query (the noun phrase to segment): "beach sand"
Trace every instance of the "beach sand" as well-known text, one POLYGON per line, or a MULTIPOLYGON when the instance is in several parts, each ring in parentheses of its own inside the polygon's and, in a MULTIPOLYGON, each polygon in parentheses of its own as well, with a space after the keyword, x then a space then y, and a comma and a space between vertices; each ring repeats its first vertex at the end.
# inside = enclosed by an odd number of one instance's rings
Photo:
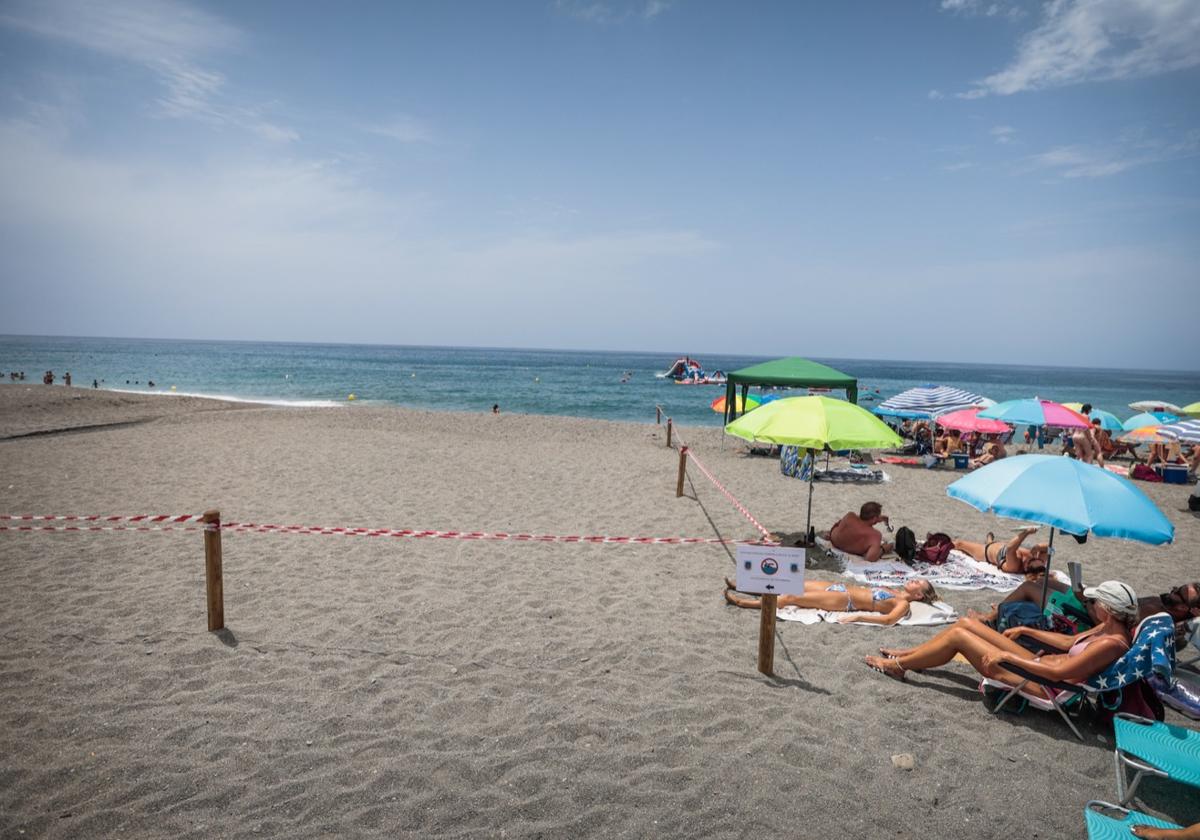
MULTIPOLYGON (((758 614, 724 605, 721 580, 733 567, 726 547, 551 544, 303 535, 223 534, 226 634, 206 632, 202 534, 191 532, 0 533, 0 753, 0 837, 56 837, 897 837, 902 838, 1081 837, 1084 802, 1115 797, 1110 736, 1086 727, 1084 744, 1053 714, 988 715, 971 669, 957 664, 898 682, 866 669, 861 658, 882 643, 916 643, 933 629, 780 624, 775 680, 756 672, 758 614), (892 755, 913 754, 913 770, 895 769, 892 755)), ((677 454, 665 447, 663 426, 535 416, 437 413, 357 405, 334 409, 284 409, 21 384, 0 386, 0 512, 48 514, 196 513, 218 507, 225 521, 627 536, 757 537, 754 527, 694 469, 684 498, 674 497, 677 454)), ((1186 487, 1141 484, 1177 526, 1176 543, 1158 549, 1115 540, 1059 541, 1056 567, 1080 559, 1088 582, 1120 577, 1145 595, 1197 576, 1200 521, 1186 511, 1186 487)), ((820 527, 875 497, 897 526, 978 536, 1012 526, 944 496, 953 472, 888 467, 894 481, 880 486, 818 485, 813 520, 820 527)), ((772 531, 801 531, 807 485, 781 476, 775 459, 748 457, 716 429, 681 429, 682 436, 737 497, 772 531)), ((1200 819, 1200 797, 1194 789, 1151 781, 1143 786, 1144 803, 1177 819, 1200 819)), ((947 593, 960 612, 999 600, 992 592, 947 593)))

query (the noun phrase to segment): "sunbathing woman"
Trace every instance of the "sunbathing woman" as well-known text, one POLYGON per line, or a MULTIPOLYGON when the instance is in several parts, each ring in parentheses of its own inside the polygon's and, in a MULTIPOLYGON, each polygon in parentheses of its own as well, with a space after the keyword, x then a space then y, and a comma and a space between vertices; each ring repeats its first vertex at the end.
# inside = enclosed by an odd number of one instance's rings
MULTIPOLYGON (((805 595, 778 595, 778 607, 792 606, 833 611, 879 613, 870 617, 845 616, 838 620, 842 623, 860 621, 893 626, 908 614, 910 602, 917 601, 931 603, 938 598, 933 585, 924 580, 907 581, 901 588, 889 587, 868 588, 824 581, 805 580, 805 595)), ((725 599, 732 605, 749 609, 761 609, 761 599, 736 593, 736 583, 726 577, 725 599)))
MULTIPOLYGON (((1049 680, 1079 682, 1088 679, 1113 663, 1129 649, 1131 627, 1137 622, 1138 608, 1136 594, 1126 584, 1116 581, 1107 581, 1096 587, 1085 588, 1084 597, 1096 626, 1076 636, 1040 631, 1025 627, 1011 628, 1002 634, 973 619, 963 619, 920 646, 903 650, 881 649, 882 656, 869 656, 864 660, 873 669, 901 680, 907 671, 939 667, 961 653, 982 676, 1016 686, 1024 679, 1003 667, 1008 662, 1019 663, 1022 668, 1049 680), (1015 642, 1021 635, 1028 635, 1052 648, 1067 649, 1067 653, 1038 656, 1015 642)), ((1025 690, 1051 697, 1039 686, 1028 685, 1025 690)))
POLYGON ((992 533, 988 532, 985 544, 964 540, 954 540, 954 548, 969 555, 978 561, 990 564, 1007 573, 1022 574, 1035 574, 1044 572, 1048 565, 1049 553, 1047 544, 1037 544, 1030 548, 1023 547, 1022 542, 1040 529, 1036 527, 1021 528, 1008 542, 997 541, 992 533))

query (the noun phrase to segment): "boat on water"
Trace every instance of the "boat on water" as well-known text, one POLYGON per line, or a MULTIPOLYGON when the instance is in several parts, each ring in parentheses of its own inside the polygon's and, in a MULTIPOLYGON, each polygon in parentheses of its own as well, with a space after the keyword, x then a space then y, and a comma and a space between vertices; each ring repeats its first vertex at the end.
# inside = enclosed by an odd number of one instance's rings
POLYGON ((724 372, 719 370, 708 372, 704 370, 700 362, 688 356, 677 358, 669 369, 662 373, 656 374, 657 378, 674 380, 675 384, 694 385, 725 384, 727 380, 724 372))

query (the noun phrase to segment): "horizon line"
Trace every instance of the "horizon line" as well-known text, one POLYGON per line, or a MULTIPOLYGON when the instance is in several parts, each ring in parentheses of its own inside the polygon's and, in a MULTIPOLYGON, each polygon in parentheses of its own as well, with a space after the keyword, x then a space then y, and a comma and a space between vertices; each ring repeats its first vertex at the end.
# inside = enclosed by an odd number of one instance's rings
MULTIPOLYGON (((611 349, 483 345, 402 344, 367 342, 276 339, 172 338, 157 336, 100 336, 0 333, 0 339, 16 338, 31 339, 72 339, 218 343, 369 347, 382 347, 402 349, 444 349, 623 354, 652 354, 681 355, 677 351, 634 349, 615 350, 611 349)), ((1004 366, 1037 370, 1077 370, 1191 374, 1200 376, 1200 369, 1163 367, 1157 368, 1103 366, 1091 367, 1075 364, 1040 365, 1006 362, 977 362, 928 359, 892 359, 845 356, 805 356, 798 354, 784 355, 703 351, 698 354, 690 352, 683 354, 688 356, 707 355, 758 360, 798 357, 819 361, 878 362, 893 364, 910 364, 951 365, 965 367, 991 367, 1004 366)))

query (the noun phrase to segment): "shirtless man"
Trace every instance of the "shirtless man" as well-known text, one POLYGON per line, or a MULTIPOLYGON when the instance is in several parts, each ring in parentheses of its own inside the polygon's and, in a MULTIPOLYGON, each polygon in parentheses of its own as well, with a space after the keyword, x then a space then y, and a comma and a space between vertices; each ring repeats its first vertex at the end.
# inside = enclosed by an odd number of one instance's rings
POLYGON ((878 561, 882 554, 892 549, 892 544, 882 542, 882 535, 873 527, 881 522, 890 524, 888 517, 883 515, 881 505, 875 501, 863 504, 858 515, 849 512, 834 524, 830 532, 830 539, 834 546, 840 550, 852 554, 862 556, 868 561, 873 562, 878 561))
POLYGON ((973 470, 986 465, 1003 458, 1007 455, 1006 449, 998 439, 992 438, 984 446, 982 455, 978 458, 969 461, 969 467, 973 470))
POLYGON ((1034 573, 1045 570, 1048 565, 1049 553, 1047 544, 1037 544, 1030 548, 1022 547, 1024 540, 1038 531, 1039 527, 1026 527, 1021 529, 1007 542, 996 541, 992 533, 987 534, 986 543, 981 543, 964 540, 954 540, 954 548, 969 555, 978 561, 990 564, 1007 573, 1023 574, 1034 573))

